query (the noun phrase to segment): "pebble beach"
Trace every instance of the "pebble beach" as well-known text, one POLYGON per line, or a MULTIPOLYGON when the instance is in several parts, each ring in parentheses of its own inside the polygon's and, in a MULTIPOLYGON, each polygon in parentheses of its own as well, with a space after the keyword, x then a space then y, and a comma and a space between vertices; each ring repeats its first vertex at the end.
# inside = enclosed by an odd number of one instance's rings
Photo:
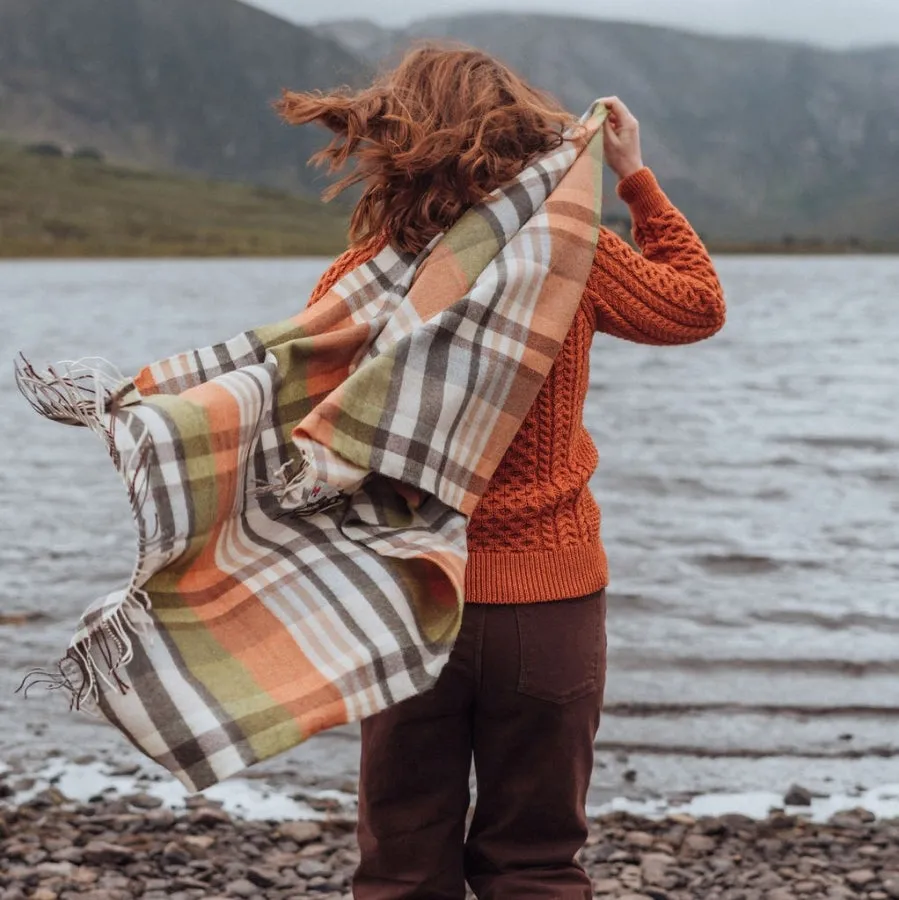
MULTIPOLYGON (((71 802, 56 788, 48 788, 22 804, 9 804, 0 811, 0 900, 223 900, 227 898, 272 898, 278 900, 307 897, 335 900, 351 897, 351 876, 358 859, 352 820, 322 808, 320 821, 284 821, 237 818, 206 797, 191 797, 176 811, 146 792, 114 797, 99 795, 84 802, 71 802)), ((654 819, 614 812, 594 819, 581 859, 592 880, 595 897, 611 900, 799 900, 810 897, 822 900, 897 900, 899 896, 899 819, 877 819, 869 811, 858 808, 835 813, 827 822, 813 822, 804 816, 775 810, 762 820, 735 814, 701 818, 680 814, 654 819)), ((0 797, 12 789, 0 781, 0 797)))

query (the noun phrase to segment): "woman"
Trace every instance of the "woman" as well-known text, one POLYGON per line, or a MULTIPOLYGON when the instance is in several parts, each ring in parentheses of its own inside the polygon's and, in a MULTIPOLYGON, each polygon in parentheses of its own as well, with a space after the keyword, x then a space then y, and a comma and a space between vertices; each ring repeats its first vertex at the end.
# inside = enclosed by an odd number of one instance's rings
MULTIPOLYGON (((599 534, 600 512, 587 486, 599 458, 582 421, 591 342, 595 331, 646 344, 684 344, 707 338, 723 327, 725 310, 721 287, 706 248, 642 163, 637 121, 620 99, 605 98, 609 114, 603 131, 606 161, 618 178, 618 195, 629 204, 640 254, 608 230, 601 231, 591 273, 578 312, 551 371, 470 522, 465 611, 458 642, 434 689, 363 722, 359 817, 361 860, 353 886, 358 900, 397 898, 464 898, 466 880, 480 898, 589 898, 592 885, 575 858, 587 835, 585 807, 605 681, 605 594, 607 565, 599 534), (466 838, 471 760, 477 773, 477 802, 466 838)), ((428 46, 411 52, 394 71, 360 93, 286 94, 279 107, 287 122, 322 124, 337 136, 317 158, 336 171, 351 161, 356 169, 325 196, 333 196, 354 182, 364 186, 352 219, 351 248, 324 274, 311 300, 320 299, 337 280, 390 244, 398 251, 418 252, 453 224, 465 210, 514 177, 536 157, 559 146, 574 118, 488 55, 471 49, 428 46)))

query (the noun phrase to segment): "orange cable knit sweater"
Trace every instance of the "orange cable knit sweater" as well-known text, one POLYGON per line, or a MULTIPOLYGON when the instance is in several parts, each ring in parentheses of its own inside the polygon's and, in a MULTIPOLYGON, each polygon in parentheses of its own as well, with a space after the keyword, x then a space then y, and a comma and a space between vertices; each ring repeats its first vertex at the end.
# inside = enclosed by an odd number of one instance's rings
MULTIPOLYGON (((661 345, 684 344, 708 338, 723 327, 725 315, 723 293, 708 252, 690 225, 660 189, 652 172, 645 168, 619 183, 618 194, 630 206, 636 240, 642 256, 612 232, 602 229, 593 266, 580 307, 548 377, 494 475, 468 526, 469 561, 466 572, 466 601, 478 603, 527 603, 581 596, 606 586, 608 578, 606 558, 600 538, 600 511, 587 486, 598 462, 598 454, 582 420, 588 385, 590 347, 595 330, 636 342, 661 345)), ((309 303, 317 301, 339 278, 375 254, 380 248, 347 250, 322 277, 309 303)))

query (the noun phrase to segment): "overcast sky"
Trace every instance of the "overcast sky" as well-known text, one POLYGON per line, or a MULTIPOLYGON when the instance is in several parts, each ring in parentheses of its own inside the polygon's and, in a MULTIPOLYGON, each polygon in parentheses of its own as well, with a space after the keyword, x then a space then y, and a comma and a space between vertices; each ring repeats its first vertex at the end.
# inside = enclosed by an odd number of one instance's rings
POLYGON ((328 0, 324 3, 313 0, 247 0, 255 5, 298 22, 306 23, 345 18, 369 18, 383 25, 399 25, 428 16, 467 11, 540 11, 665 24, 709 32, 780 37, 833 46, 867 45, 888 43, 899 44, 899 0, 739 0, 328 0))

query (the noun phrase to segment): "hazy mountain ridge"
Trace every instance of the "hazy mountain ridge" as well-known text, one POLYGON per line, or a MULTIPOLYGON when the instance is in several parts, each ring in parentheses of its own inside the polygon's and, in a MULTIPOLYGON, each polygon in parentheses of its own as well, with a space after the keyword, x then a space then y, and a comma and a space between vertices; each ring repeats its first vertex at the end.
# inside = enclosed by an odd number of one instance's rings
POLYGON ((668 191, 706 235, 719 240, 776 239, 784 235, 857 236, 863 240, 899 239, 899 113, 899 48, 835 52, 794 44, 700 36, 669 29, 548 16, 475 15, 429 20, 396 32, 360 21, 330 23, 313 29, 295 26, 231 0, 0 0, 0 135, 20 141, 52 140, 68 146, 95 146, 117 162, 311 191, 323 183, 304 163, 323 136, 314 129, 291 129, 279 124, 269 105, 283 87, 308 89, 366 82, 381 60, 421 37, 442 37, 480 45, 505 58, 539 86, 555 91, 570 109, 580 112, 598 93, 619 93, 641 118, 646 156, 668 191))
POLYGON ((317 33, 340 42, 345 27, 356 52, 364 52, 373 64, 421 38, 434 37, 474 44, 499 55, 539 86, 553 91, 573 112, 583 110, 597 94, 619 94, 640 116, 646 156, 673 198, 688 211, 699 227, 723 238, 759 238, 793 234, 830 236, 855 234, 867 240, 899 235, 899 112, 899 47, 835 52, 796 43, 703 36, 671 29, 555 16, 479 14, 426 20, 392 33, 373 27, 367 46, 359 39, 365 30, 362 22, 323 24, 317 33))
POLYGON ((110 158, 133 164, 285 186, 310 185, 312 176, 305 168, 306 158, 320 140, 311 129, 291 129, 280 124, 270 106, 282 88, 313 89, 368 78, 368 66, 338 44, 233 0, 0 0, 0 135, 19 140, 50 140, 69 145, 96 145, 110 158))

